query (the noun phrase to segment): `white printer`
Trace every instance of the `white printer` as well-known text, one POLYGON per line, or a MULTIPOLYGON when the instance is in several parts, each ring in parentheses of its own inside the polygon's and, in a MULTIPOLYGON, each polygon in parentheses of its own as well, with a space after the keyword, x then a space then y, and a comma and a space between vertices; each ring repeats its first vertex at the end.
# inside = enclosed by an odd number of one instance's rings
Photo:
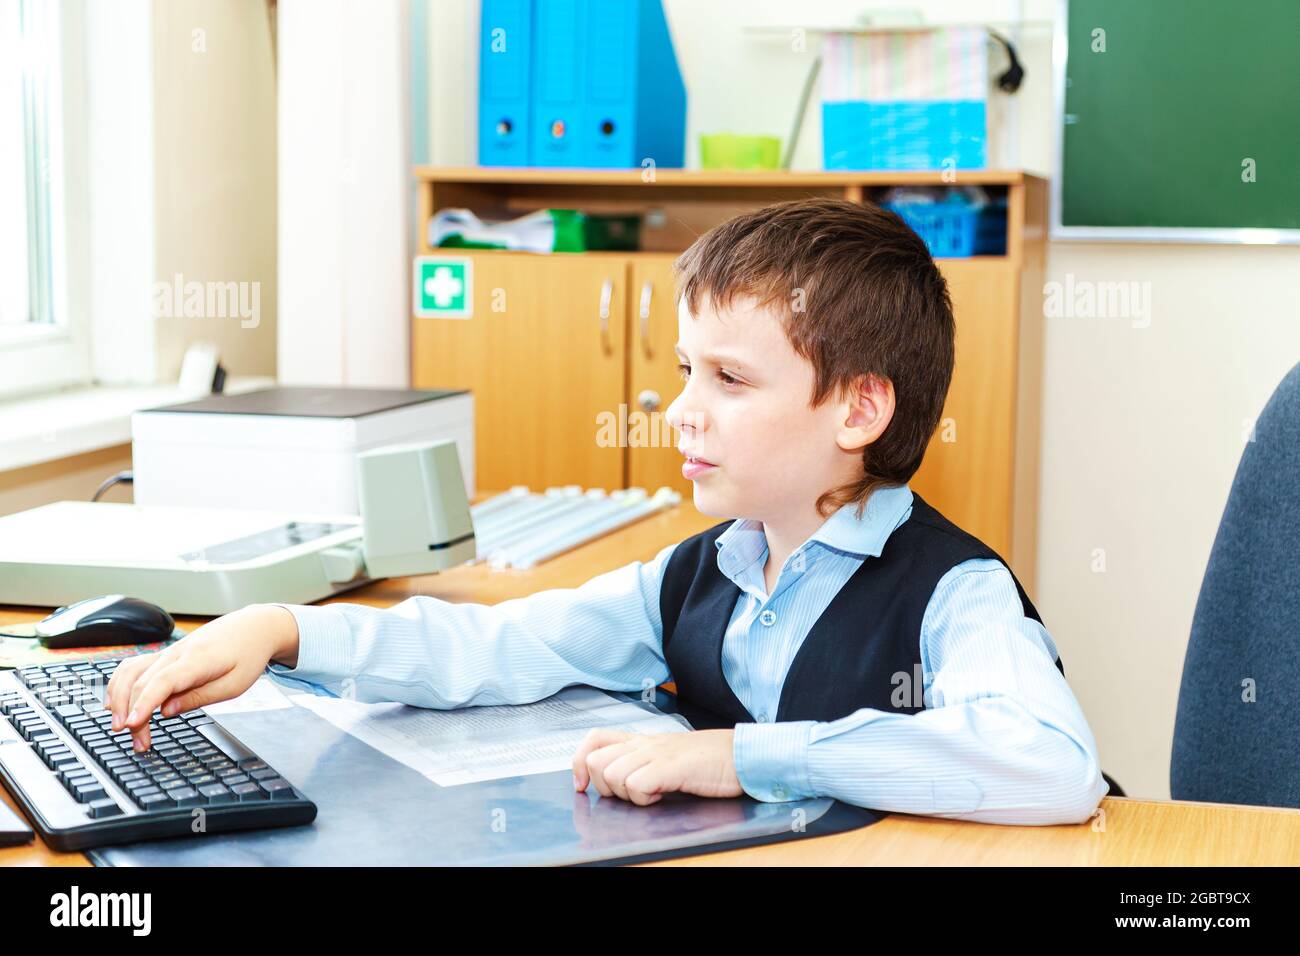
POLYGON ((135 504, 328 514, 359 514, 356 454, 385 445, 454 439, 468 497, 475 496, 473 398, 469 391, 298 387, 285 386, 231 395, 214 395, 193 401, 139 411, 132 416, 134 498, 135 504))

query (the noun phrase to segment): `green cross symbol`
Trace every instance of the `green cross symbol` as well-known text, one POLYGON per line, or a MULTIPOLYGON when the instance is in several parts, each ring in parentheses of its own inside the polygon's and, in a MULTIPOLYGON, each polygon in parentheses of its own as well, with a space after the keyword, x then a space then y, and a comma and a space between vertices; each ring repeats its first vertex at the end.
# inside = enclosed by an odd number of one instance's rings
POLYGON ((415 311, 417 316, 443 318, 469 318, 472 313, 471 260, 463 258, 427 257, 417 257, 415 267, 415 311))

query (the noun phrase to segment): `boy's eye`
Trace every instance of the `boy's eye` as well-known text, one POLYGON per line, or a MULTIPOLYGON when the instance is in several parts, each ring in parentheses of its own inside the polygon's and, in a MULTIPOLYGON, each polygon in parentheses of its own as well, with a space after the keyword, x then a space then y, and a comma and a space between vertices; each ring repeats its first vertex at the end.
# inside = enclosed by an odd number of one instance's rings
MULTIPOLYGON (((738 380, 724 371, 719 369, 717 374, 720 381, 727 386, 742 384, 738 380)), ((680 375, 684 380, 688 378, 690 373, 690 366, 680 362, 677 367, 680 375)))

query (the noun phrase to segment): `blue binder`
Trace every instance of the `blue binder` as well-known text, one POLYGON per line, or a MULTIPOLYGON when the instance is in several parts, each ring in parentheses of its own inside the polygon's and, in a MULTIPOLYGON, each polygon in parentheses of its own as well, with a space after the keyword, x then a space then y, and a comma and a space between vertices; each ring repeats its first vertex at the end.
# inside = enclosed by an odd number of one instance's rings
POLYGON ((656 167, 679 168, 684 165, 686 94, 660 0, 512 0, 484 0, 482 24, 484 68, 480 86, 492 85, 515 89, 498 75, 508 70, 512 79, 526 69, 529 82, 527 142, 522 150, 503 141, 501 118, 507 109, 522 116, 516 97, 482 99, 480 109, 480 164, 589 168, 640 168, 649 159, 656 167), (490 51, 493 39, 512 16, 515 24, 529 19, 533 33, 520 58, 511 63, 490 51))
POLYGON ((582 166, 578 132, 581 124, 580 112, 583 87, 580 52, 584 45, 582 12, 586 5, 580 0, 534 0, 537 55, 534 67, 532 95, 533 111, 529 134, 529 161, 532 166, 565 167, 582 166))
POLYGON ((481 25, 479 103, 479 152, 481 165, 504 166, 528 166, 531 60, 533 36, 532 0, 482 0, 481 25))

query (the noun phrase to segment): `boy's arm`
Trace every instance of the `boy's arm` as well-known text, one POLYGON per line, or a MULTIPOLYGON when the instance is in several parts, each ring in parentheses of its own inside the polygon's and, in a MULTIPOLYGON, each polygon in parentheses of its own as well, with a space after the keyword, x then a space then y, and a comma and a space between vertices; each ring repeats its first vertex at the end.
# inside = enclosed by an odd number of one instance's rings
POLYGON ((833 722, 808 721, 736 725, 733 754, 743 789, 758 799, 783 801, 825 795, 870 808, 992 823, 1038 825, 1081 822, 1089 818, 1108 789, 1100 771, 1096 743, 1076 699, 1055 664, 1055 646, 1043 626, 1026 618, 1009 571, 995 560, 971 560, 951 570, 939 583, 924 616, 921 640, 922 665, 929 695, 927 709, 912 715, 865 708, 833 722))
POLYGON ((670 679, 663 657, 659 592, 663 569, 675 545, 667 546, 649 562, 633 562, 596 577, 577 588, 549 590, 492 605, 458 604, 427 596, 414 596, 386 610, 342 602, 323 606, 281 605, 293 615, 299 630, 297 666, 269 665, 275 676, 299 680, 358 701, 397 701, 441 710, 470 705, 527 703, 545 698, 568 686, 581 683, 611 690, 639 691, 670 679))

